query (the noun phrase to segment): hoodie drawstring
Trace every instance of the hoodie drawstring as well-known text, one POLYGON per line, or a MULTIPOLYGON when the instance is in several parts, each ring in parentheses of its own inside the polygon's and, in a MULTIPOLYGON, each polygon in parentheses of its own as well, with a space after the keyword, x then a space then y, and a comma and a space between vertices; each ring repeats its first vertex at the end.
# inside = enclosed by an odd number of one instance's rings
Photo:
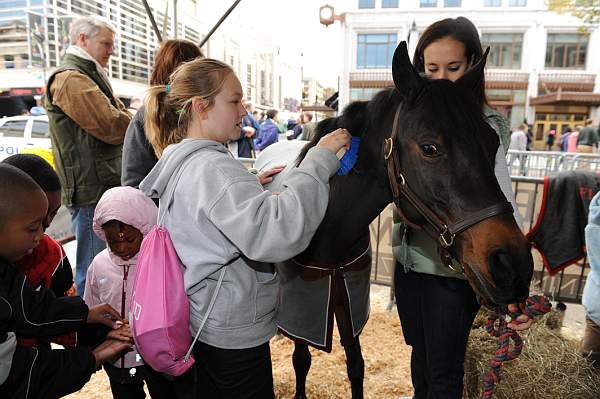
MULTIPOLYGON (((121 318, 124 319, 125 317, 125 305, 126 301, 127 281, 130 265, 123 265, 124 271, 122 289, 121 313, 121 318)), ((121 371, 122 375, 121 378, 124 383, 127 376, 125 372, 125 353, 121 357, 121 371)))

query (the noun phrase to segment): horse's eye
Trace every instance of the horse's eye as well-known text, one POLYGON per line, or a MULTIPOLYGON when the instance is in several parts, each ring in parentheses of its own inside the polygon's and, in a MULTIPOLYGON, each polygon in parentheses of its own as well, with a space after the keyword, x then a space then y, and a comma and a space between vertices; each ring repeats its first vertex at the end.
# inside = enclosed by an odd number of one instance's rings
POLYGON ((424 156, 429 157, 436 157, 440 155, 438 150, 436 146, 432 144, 425 144, 420 146, 422 152, 424 156))

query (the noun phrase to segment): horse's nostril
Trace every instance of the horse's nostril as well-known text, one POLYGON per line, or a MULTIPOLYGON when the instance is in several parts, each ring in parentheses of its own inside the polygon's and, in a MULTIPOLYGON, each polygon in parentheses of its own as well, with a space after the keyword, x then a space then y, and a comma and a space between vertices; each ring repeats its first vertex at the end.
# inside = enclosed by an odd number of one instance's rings
POLYGON ((496 287, 501 288, 507 288, 511 286, 515 283, 516 275, 514 262, 509 254, 502 250, 497 250, 490 255, 489 263, 490 265, 490 271, 494 280, 496 287))

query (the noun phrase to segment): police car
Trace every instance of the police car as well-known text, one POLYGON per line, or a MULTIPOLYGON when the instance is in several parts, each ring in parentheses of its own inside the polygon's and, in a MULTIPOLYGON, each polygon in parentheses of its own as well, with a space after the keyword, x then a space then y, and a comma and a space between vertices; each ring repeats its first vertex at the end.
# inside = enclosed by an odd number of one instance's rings
POLYGON ((20 116, 0 118, 0 160, 12 155, 25 151, 30 153, 33 148, 47 150, 51 149, 47 115, 41 115, 39 116, 20 116))

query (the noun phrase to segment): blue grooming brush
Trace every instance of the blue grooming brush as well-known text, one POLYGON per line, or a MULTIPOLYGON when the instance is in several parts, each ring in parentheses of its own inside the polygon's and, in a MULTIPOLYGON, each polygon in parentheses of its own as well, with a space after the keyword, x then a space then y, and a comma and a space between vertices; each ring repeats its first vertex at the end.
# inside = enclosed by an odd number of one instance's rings
POLYGON ((337 172, 337 175, 342 176, 348 174, 352 169, 356 163, 358 158, 358 154, 361 138, 357 136, 353 136, 351 139, 351 144, 350 149, 346 151, 342 158, 340 160, 340 167, 337 172))

